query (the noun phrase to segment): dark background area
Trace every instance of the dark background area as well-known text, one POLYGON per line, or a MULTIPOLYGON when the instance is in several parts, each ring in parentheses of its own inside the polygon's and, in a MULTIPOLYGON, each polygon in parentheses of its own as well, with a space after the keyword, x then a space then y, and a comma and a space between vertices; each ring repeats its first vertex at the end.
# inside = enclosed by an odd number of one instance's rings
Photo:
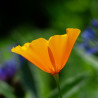
MULTIPOLYGON (((80 21, 79 23, 76 21, 75 25, 79 25, 81 26, 77 26, 81 29, 85 28, 85 27, 89 22, 92 18, 94 18, 98 15, 95 15, 95 17, 93 17, 94 15, 92 13, 92 9, 94 9, 96 12, 96 6, 93 8, 93 5, 96 1, 97 0, 88 0, 84 1, 78 0, 52 0, 46 0, 48 1, 42 0, 13 0, 15 1, 11 0, 7 1, 8 0, 2 0, 4 1, 0 1, 0 26, 1 36, 0 36, 2 39, 2 35, 4 37, 8 36, 11 32, 11 30, 16 28, 16 27, 25 24, 23 23, 31 25, 31 27, 37 27, 41 29, 48 28, 50 28, 57 29, 59 25, 65 25, 65 28, 69 26, 73 26, 73 23, 70 24, 70 21, 74 22, 77 18, 78 21, 80 21), (66 6, 66 4, 69 5, 71 6, 66 6), (79 24, 80 22, 82 24, 79 24), (75 18, 75 20, 73 19, 75 18), (80 18, 82 19, 79 19, 80 18), (75 17, 76 16, 76 18, 75 17)), ((61 27, 58 28, 61 29, 61 27)))
POLYGON ((16 0, 12 1, 14 0, 7 1, 9 0, 5 0, 0 2, 0 8, 1 6, 0 11, 1 12, 0 19, 0 29, 2 33, 0 37, 8 36, 10 32, 10 30, 15 28, 16 27, 21 24, 26 23, 30 24, 32 27, 33 25, 38 27, 42 29, 48 27, 49 27, 49 23, 51 20, 45 8, 44 7, 42 2, 44 1, 35 1, 31 0, 33 1, 29 0, 28 1, 26 0, 16 0))

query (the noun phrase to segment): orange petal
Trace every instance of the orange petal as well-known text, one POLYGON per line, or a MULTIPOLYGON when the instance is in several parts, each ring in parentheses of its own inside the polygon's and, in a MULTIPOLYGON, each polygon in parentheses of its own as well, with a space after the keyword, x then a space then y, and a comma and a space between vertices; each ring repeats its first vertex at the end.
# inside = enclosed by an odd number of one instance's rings
POLYGON ((30 43, 23 44, 25 45, 21 47, 22 46, 17 46, 17 47, 12 49, 12 52, 18 53, 19 54, 26 58, 28 60, 35 65, 44 71, 49 73, 53 73, 54 69, 51 63, 48 53, 48 44, 47 40, 43 39, 44 38, 41 38, 37 39, 33 41, 30 43))
POLYGON ((54 62, 52 63, 56 63, 54 65, 56 72, 59 72, 61 68, 62 64, 62 59, 64 58, 65 50, 67 42, 67 38, 68 38, 67 34, 63 34, 65 35, 58 35, 52 36, 49 40, 49 47, 51 51, 54 58, 54 62))
POLYGON ((69 57, 73 47, 76 41, 76 40, 78 37, 80 33, 80 30, 78 29, 69 28, 67 29, 66 30, 68 37, 68 39, 66 47, 66 51, 65 49, 66 53, 65 51, 65 57, 63 59, 63 64, 62 68, 63 68, 67 61, 69 57))

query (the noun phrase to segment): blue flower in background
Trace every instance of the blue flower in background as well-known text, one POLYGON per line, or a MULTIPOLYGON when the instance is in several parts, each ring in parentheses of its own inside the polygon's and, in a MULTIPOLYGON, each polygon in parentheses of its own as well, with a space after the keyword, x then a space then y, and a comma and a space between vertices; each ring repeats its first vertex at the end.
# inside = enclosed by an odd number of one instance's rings
POLYGON ((88 27, 82 32, 81 36, 82 40, 81 44, 79 44, 79 46, 80 48, 85 50, 87 52, 85 53, 92 54, 97 54, 98 52, 98 34, 97 36, 98 31, 97 32, 96 27, 98 29, 98 20, 93 20, 92 19, 91 24, 93 27, 93 28, 89 26, 90 27, 88 27), (95 27, 95 28, 94 29, 94 27, 95 27))
POLYGON ((3 66, 5 67, 5 71, 6 71, 8 77, 14 76, 16 72, 17 72, 19 68, 18 67, 17 60, 14 58, 10 59, 12 60, 6 61, 4 62, 3 66))
MULTIPOLYGON (((3 60, 1 65, 0 66, 0 80, 7 81, 9 79, 13 78, 14 74, 15 76, 16 74, 22 66, 24 61, 26 60, 21 56, 17 55, 12 55, 11 57, 6 60, 3 60)), ((9 48, 8 46, 9 49, 7 51, 6 47, 5 50, 9 53, 11 53, 10 50, 12 47, 9 48)), ((2 52, 2 54, 3 54, 3 53, 2 52)))
POLYGON ((87 53, 94 54, 98 53, 98 46, 95 47, 91 48, 90 47, 87 51, 87 53))
POLYGON ((96 34, 92 28, 91 27, 87 27, 85 31, 84 29, 84 33, 83 31, 81 35, 84 40, 89 41, 91 38, 93 40, 95 38, 96 34))
POLYGON ((98 29, 98 20, 94 19, 91 21, 91 25, 96 28, 98 29))
POLYGON ((7 75, 5 70, 4 67, 3 68, 0 64, 0 80, 6 80, 7 79, 7 75))

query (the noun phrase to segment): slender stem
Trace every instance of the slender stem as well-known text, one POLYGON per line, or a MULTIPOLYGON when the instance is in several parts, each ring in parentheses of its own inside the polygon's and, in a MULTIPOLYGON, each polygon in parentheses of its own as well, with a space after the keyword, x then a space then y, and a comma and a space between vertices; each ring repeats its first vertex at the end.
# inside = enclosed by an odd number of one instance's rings
POLYGON ((62 98, 62 96, 59 83, 59 74, 54 74, 53 77, 55 78, 57 85, 59 93, 60 98, 62 98))

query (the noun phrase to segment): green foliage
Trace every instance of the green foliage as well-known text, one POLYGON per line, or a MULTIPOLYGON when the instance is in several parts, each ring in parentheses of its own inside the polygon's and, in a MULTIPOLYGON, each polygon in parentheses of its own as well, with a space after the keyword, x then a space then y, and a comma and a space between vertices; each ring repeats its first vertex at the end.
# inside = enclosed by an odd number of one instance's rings
POLYGON ((32 92, 32 95, 34 98, 38 98, 38 96, 37 97, 36 84, 32 72, 28 64, 27 61, 24 62, 24 66, 22 67, 22 69, 21 69, 21 75, 20 75, 20 78, 21 78, 22 82, 28 90, 30 90, 30 92, 32 92), (21 77, 22 77, 22 78, 21 77))
POLYGON ((2 94, 6 97, 4 98, 16 98, 14 94, 14 90, 11 86, 6 83, 2 81, 0 81, 0 94, 2 94))
POLYGON ((65 29, 66 28, 70 27, 83 29, 85 26, 85 24, 87 24, 91 18, 91 10, 89 9, 93 9, 91 7, 92 1, 90 0, 81 0, 83 1, 79 0, 67 0, 63 1, 62 2, 60 1, 53 3, 50 4, 50 3, 46 5, 46 8, 48 12, 51 19, 51 24, 52 28, 54 28, 61 31, 65 29))

